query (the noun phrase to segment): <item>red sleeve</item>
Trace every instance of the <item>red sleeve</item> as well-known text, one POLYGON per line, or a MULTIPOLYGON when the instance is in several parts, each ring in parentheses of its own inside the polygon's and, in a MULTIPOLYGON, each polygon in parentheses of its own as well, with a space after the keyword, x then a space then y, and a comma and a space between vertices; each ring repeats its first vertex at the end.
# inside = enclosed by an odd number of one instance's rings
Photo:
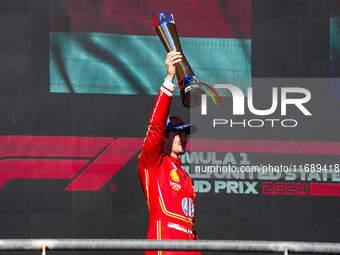
POLYGON ((172 93, 176 87, 173 83, 166 79, 158 94, 150 117, 149 122, 147 133, 143 145, 143 150, 138 160, 142 160, 145 167, 152 168, 156 167, 158 160, 163 153, 163 149, 164 141, 167 119, 172 99, 172 93))

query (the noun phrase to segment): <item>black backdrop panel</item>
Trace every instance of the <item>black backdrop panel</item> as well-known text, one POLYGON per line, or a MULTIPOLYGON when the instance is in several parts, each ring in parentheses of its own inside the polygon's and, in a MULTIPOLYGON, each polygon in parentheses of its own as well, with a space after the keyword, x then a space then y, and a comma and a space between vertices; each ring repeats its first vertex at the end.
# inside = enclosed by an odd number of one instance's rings
MULTIPOLYGON (((29 137, 33 139, 61 137, 64 145, 73 137, 84 138, 106 138, 116 142, 120 139, 142 139, 145 135, 148 119, 155 96, 102 95, 80 94, 49 94, 49 2, 44 0, 1 0, 0 7, 1 38, 0 43, 0 116, 0 132, 5 143, 15 136, 19 140, 29 137)), ((5 168, 7 163, 17 160, 73 160, 81 165, 79 169, 66 177, 56 177, 57 171, 46 171, 53 177, 14 177, 0 186, 0 238, 146 238, 148 219, 147 208, 137 175, 137 157, 142 147, 133 146, 134 152, 130 159, 97 190, 67 190, 68 186, 87 169, 91 163, 105 151, 106 147, 98 145, 93 155, 56 156, 26 147, 26 155, 16 154, 13 150, 2 149, 1 160, 5 168)), ((340 209, 339 196, 281 196, 203 192, 197 192, 197 227, 200 239, 227 240, 279 240, 340 242, 338 231, 340 223, 337 215, 340 209)), ((252 5, 252 29, 251 64, 253 77, 289 78, 329 77, 329 0, 300 1, 286 0, 253 0, 252 5)), ((324 124, 309 131, 301 129, 296 133, 275 132, 273 140, 320 141, 339 142, 338 117, 339 102, 330 100, 323 105, 331 111, 327 117, 315 102, 311 106, 318 120, 324 124)), ((189 110, 182 107, 179 97, 174 97, 171 113, 180 113, 184 120, 190 119, 189 110)), ((252 133, 237 132, 227 139, 255 140, 264 138, 252 133)), ((329 155, 330 162, 338 162, 338 155, 329 155)), ((217 179, 208 180, 212 186, 217 179)), ((312 157, 304 154, 295 157, 312 157)), ((193 176, 194 181, 202 180, 193 176)), ((34 169, 26 170, 33 174, 34 169)), ((85 152, 91 149, 85 146, 85 152)), ((256 190, 261 193, 261 186, 256 190)), ((249 157, 257 155, 249 153, 249 157)))

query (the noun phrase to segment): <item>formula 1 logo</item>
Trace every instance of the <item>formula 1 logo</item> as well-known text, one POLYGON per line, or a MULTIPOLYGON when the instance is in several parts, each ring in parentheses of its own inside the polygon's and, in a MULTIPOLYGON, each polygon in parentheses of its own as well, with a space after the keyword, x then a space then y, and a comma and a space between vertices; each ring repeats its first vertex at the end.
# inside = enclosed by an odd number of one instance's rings
POLYGON ((79 137, 15 136, 2 136, 0 140, 0 188, 10 180, 18 178, 36 178, 59 179, 69 179, 73 181, 64 190, 73 191, 78 191, 82 190, 91 191, 97 191, 115 175, 142 147, 143 138, 119 138, 115 140, 111 138, 79 137))

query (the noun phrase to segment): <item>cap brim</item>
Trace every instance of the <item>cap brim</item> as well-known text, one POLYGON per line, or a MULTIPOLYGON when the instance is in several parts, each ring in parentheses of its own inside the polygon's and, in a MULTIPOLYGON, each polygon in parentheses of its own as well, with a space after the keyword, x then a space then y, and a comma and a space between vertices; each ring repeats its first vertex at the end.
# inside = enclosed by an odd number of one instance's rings
POLYGON ((173 130, 171 131, 186 131, 187 134, 193 134, 197 132, 197 127, 195 125, 191 124, 186 124, 184 125, 183 125, 171 128, 172 129, 168 129, 169 131, 173 130))

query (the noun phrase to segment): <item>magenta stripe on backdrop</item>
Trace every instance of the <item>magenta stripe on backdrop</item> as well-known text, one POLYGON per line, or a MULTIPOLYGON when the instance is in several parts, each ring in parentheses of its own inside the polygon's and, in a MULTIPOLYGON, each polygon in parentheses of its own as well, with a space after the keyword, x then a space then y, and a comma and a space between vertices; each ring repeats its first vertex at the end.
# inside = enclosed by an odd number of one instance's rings
POLYGON ((172 1, 138 0, 131 1, 111 0, 104 0, 95 2, 88 0, 51 0, 50 5, 50 32, 93 32, 132 35, 155 35, 151 23, 151 19, 156 15, 162 12, 171 12, 174 16, 179 36, 190 37, 228 38, 251 39, 251 0, 243 0, 241 1, 229 0, 222 1, 218 0, 198 0, 184 1, 176 0, 172 1))

